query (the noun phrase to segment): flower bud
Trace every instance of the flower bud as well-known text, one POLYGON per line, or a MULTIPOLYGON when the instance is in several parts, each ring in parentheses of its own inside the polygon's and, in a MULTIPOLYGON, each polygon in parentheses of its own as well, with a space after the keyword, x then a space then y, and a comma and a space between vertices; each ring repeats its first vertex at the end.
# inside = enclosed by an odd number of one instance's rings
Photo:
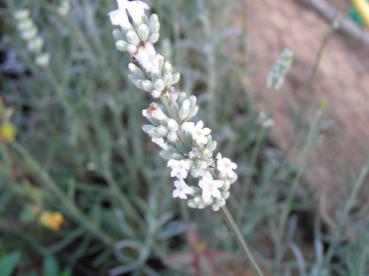
POLYGON ((172 75, 170 74, 168 74, 164 76, 164 82, 166 87, 170 87, 172 84, 172 75))
POLYGON ((148 24, 149 28, 151 33, 155 33, 159 32, 160 28, 160 25, 158 16, 156 14, 152 14, 150 17, 148 24))
POLYGON ((163 80, 159 79, 155 81, 154 86, 155 90, 162 91, 164 90, 165 86, 165 84, 163 80))
POLYGON ((130 43, 127 47, 127 51, 132 55, 134 55, 137 51, 137 47, 135 45, 131 44, 130 43))
POLYGON ((114 39, 117 40, 122 40, 124 37, 124 35, 122 31, 118 29, 114 29, 112 33, 114 39))
POLYGON ((184 100, 180 108, 179 113, 179 117, 181 120, 185 120, 188 116, 190 111, 190 101, 186 99, 187 100, 184 100))
POLYGON ((173 143, 176 143, 178 139, 178 135, 174 132, 169 132, 168 136, 167 137, 168 140, 173 143))
POLYGON ((149 29, 145 24, 141 24, 143 25, 140 25, 137 31, 139 36, 141 40, 142 41, 144 42, 148 40, 150 33, 149 29))
POLYGON ((142 84, 143 85, 143 89, 148 92, 151 92, 152 91, 154 86, 153 86, 152 82, 148 80, 144 80, 142 84))
POLYGON ((178 95, 177 100, 176 100, 178 104, 178 105, 182 105, 183 103, 187 98, 187 96, 185 92, 179 92, 178 95))
POLYGON ((148 41, 153 44, 156 44, 154 43, 158 42, 159 38, 160 38, 160 34, 156 32, 157 33, 152 33, 149 38, 148 41))
POLYGON ((173 73, 172 72, 172 66, 169 62, 165 62, 164 67, 164 73, 165 75, 173 73))
POLYGON ((143 114, 147 119, 151 120, 155 120, 162 123, 168 121, 168 117, 162 110, 157 103, 151 103, 149 107, 145 110, 143 110, 143 114))
POLYGON ((137 32, 132 31, 128 31, 126 35, 127 41, 131 44, 136 45, 134 46, 138 46, 140 42, 140 40, 136 33, 137 32))
POLYGON ((172 80, 172 85, 173 85, 179 82, 180 78, 180 74, 179 73, 175 73, 174 75, 173 73, 172 80))
POLYGON ((115 42, 115 46, 117 50, 121 51, 125 51, 127 50, 127 46, 128 46, 127 42, 123 40, 119 40, 115 42))
POLYGON ((168 132, 167 128, 163 126, 153 127, 155 126, 149 125, 144 125, 143 127, 143 131, 153 138, 162 138, 166 136, 168 132))
POLYGON ((144 76, 144 75, 142 71, 138 66, 133 63, 130 63, 129 66, 128 65, 130 71, 138 77, 139 77, 143 78, 144 76))
POLYGON ((155 98, 159 98, 161 96, 162 92, 162 91, 157 90, 153 90, 151 93, 152 97, 155 98))
POLYGON ((168 126, 169 131, 174 132, 176 132, 178 129, 178 123, 173 119, 169 119, 167 123, 167 128, 168 126))
POLYGON ((217 142, 213 140, 212 140, 208 142, 206 146, 206 149, 212 152, 214 151, 217 145, 217 142))

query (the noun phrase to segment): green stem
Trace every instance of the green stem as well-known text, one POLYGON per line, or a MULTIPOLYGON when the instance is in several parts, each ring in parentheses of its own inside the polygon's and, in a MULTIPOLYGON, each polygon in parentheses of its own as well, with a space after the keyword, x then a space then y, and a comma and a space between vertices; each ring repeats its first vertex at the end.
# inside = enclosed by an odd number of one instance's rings
POLYGON ((67 198, 64 193, 54 181, 51 177, 41 166, 28 152, 27 150, 23 148, 19 143, 12 143, 12 148, 21 156, 24 161, 32 170, 38 174, 43 184, 47 189, 51 190, 54 194, 60 201, 63 205, 66 210, 89 231, 97 237, 107 246, 111 247, 114 243, 113 239, 105 233, 91 220, 83 214, 73 202, 67 198))
POLYGON ((262 271, 253 256, 246 242, 243 237, 239 228, 235 222, 231 214, 226 206, 223 206, 221 209, 224 219, 226 222, 229 228, 233 233, 236 239, 243 251, 245 255, 245 256, 250 262, 254 270, 258 276, 262 276, 264 275, 262 271))
POLYGON ((314 138, 317 134, 317 124, 318 124, 322 114, 320 109, 316 114, 314 118, 309 132, 306 139, 307 139, 302 152, 301 157, 301 166, 299 166, 298 170, 293 180, 292 185, 289 192, 280 218, 279 231, 278 230, 279 236, 279 240, 283 240, 283 234, 285 230, 290 211, 294 199, 297 192, 298 187, 302 177, 302 175, 307 165, 308 160, 310 151, 313 144, 314 138))

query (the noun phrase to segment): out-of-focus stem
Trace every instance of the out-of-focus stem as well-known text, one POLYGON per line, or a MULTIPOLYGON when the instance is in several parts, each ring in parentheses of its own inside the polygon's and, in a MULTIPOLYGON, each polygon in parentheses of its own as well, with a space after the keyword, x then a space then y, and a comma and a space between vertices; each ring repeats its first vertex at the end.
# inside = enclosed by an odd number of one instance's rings
POLYGON ((229 227, 229 228, 233 233, 236 239, 244 253, 246 258, 249 260, 254 270, 258 276, 262 276, 264 275, 262 271, 253 256, 246 242, 243 237, 239 228, 235 222, 231 214, 226 206, 223 206, 221 209, 224 219, 229 227))

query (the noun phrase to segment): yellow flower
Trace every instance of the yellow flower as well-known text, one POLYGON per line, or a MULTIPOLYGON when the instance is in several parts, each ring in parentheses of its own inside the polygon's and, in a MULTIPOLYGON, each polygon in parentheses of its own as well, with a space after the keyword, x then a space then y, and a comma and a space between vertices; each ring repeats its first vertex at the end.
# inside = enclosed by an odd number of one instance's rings
POLYGON ((355 6, 366 25, 368 28, 369 26, 369 5, 367 1, 365 0, 352 0, 353 5, 355 6))
POLYGON ((10 142, 14 141, 16 135, 16 131, 14 127, 11 123, 5 123, 0 126, 0 139, 6 142, 10 142))
POLYGON ((55 212, 45 211, 41 213, 39 220, 40 224, 47 228, 52 229, 50 230, 56 231, 60 229, 64 221, 64 218, 62 214, 58 212, 55 212))

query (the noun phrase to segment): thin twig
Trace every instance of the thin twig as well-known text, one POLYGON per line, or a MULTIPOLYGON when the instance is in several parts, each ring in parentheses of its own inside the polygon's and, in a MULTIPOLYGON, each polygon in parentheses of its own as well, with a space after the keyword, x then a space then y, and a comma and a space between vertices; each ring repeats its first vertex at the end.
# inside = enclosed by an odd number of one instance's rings
POLYGON ((328 21, 331 22, 335 17, 337 15, 338 30, 343 33, 347 34, 363 43, 364 45, 369 46, 369 32, 362 28, 352 21, 346 18, 342 15, 338 13, 338 11, 324 0, 294 0, 316 11, 323 17, 328 21))

